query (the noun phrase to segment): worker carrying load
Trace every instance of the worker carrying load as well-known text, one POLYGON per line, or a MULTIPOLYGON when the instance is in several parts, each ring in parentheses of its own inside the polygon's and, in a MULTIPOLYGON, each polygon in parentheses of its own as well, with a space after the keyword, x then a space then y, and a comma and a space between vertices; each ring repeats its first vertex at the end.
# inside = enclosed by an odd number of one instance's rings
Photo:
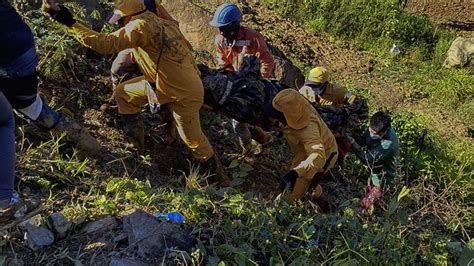
MULTIPOLYGON (((238 7, 232 3, 225 3, 218 7, 210 24, 210 26, 220 29, 215 38, 215 43, 217 51, 216 56, 218 67, 223 70, 232 71, 240 71, 246 56, 254 56, 258 58, 261 66, 259 70, 260 76, 264 79, 268 79, 271 75, 275 64, 264 37, 258 32, 247 27, 241 25, 242 13, 238 7)), ((253 127, 251 131, 248 124, 233 120, 233 127, 234 133, 238 139, 238 144, 242 150, 244 161, 252 165, 255 161, 255 155, 261 153, 264 146, 269 144, 272 140, 271 134, 267 133, 259 127, 253 127), (259 143, 255 151, 252 151, 252 138, 259 143)))
MULTIPOLYGON (((112 64, 111 69, 111 79, 114 87, 114 91, 119 84, 127 81, 135 77, 143 75, 137 63, 133 57, 133 49, 129 48, 119 52, 112 64)), ((160 115, 164 124, 166 135, 162 137, 164 143, 171 146, 175 141, 177 137, 177 131, 172 114, 167 105, 162 105, 160 115)), ((169 21, 179 26, 179 22, 175 20, 161 4, 162 0, 143 0, 147 10, 155 14, 161 18, 169 21)), ((115 91, 114 95, 110 98, 109 103, 101 105, 101 110, 110 114, 114 114, 118 112, 118 107, 115 103, 115 91)), ((185 40, 188 46, 192 49, 190 43, 186 40, 185 40)))
POLYGON ((123 119, 126 134, 143 155, 144 149, 144 128, 140 112, 143 106, 148 103, 153 108, 168 104, 177 126, 179 135, 197 160, 201 163, 204 170, 212 173, 211 182, 218 182, 222 185, 230 185, 230 180, 226 175, 214 151, 207 138, 202 131, 200 122, 199 111, 203 103, 204 91, 191 49, 176 23, 160 18, 155 14, 147 10, 143 0, 116 0, 114 15, 109 22, 118 22, 121 26, 119 30, 109 34, 99 33, 92 30, 77 22, 67 8, 61 5, 57 5, 54 0, 43 0, 43 10, 50 15, 52 19, 69 27, 69 32, 83 45, 103 54, 117 53, 126 49, 132 49, 133 57, 137 63, 143 75, 119 84, 115 89, 115 96, 118 106, 118 110, 123 119))
POLYGON ((205 104, 208 109, 221 113, 233 119, 269 130, 278 130, 284 133, 294 155, 291 171, 283 177, 282 188, 288 187, 291 191, 288 199, 293 202, 301 200, 309 190, 311 197, 324 210, 328 211, 329 205, 322 197, 322 188, 319 183, 323 174, 328 172, 335 164, 338 152, 335 138, 315 109, 298 91, 290 89, 283 90, 278 83, 258 78, 259 63, 256 57, 246 57, 240 72, 233 72, 213 70, 203 65, 199 65, 205 90, 205 104))
POLYGON ((330 72, 325 67, 316 67, 311 70, 303 87, 298 91, 313 104, 336 137, 339 149, 340 161, 346 155, 350 148, 350 144, 345 140, 345 136, 351 133, 353 129, 360 127, 368 118, 368 107, 366 101, 354 95, 344 87, 331 82, 330 72))

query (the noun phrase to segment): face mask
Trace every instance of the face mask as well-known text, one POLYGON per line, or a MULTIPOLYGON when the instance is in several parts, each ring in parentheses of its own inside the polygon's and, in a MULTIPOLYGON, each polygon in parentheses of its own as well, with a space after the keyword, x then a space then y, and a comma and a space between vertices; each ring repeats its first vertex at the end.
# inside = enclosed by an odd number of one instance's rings
POLYGON ((370 134, 371 139, 374 140, 381 140, 382 138, 382 136, 381 136, 370 134))
POLYGON ((381 133, 383 133, 384 130, 382 129, 381 131, 377 131, 371 128, 369 128, 369 133, 372 140, 381 140, 383 137, 381 133))

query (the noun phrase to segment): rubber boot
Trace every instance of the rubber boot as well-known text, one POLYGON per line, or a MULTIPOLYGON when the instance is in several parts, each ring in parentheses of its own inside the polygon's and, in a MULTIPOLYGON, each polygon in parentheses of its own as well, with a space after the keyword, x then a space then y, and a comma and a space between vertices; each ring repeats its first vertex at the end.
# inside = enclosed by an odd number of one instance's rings
POLYGON ((176 142, 177 138, 177 131, 176 124, 174 119, 173 114, 167 105, 163 106, 162 107, 162 113, 161 115, 162 121, 165 125, 166 134, 163 138, 163 142, 167 145, 170 146, 176 142))
POLYGON ((227 176, 218 156, 216 155, 215 155, 205 162, 204 161, 201 165, 201 169, 205 172, 203 173, 209 174, 211 175, 208 180, 210 184, 214 183, 218 183, 219 186, 225 187, 229 187, 231 184, 231 179, 227 176))
POLYGON ((99 154, 101 147, 100 143, 93 137, 89 134, 88 130, 81 125, 76 122, 72 119, 62 114, 59 122, 51 130, 54 134, 59 135, 65 134, 66 140, 76 144, 81 158, 89 157, 93 157, 99 154))
POLYGON ((136 148, 139 155, 144 155, 145 153, 144 127, 143 120, 140 114, 133 114, 131 115, 122 115, 123 127, 128 140, 132 143, 135 148, 136 148))

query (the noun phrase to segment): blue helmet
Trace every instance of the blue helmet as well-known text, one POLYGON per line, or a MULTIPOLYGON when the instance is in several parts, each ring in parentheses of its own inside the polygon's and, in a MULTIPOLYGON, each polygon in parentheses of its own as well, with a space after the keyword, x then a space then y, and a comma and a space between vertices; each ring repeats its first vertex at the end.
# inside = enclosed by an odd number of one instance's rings
POLYGON ((210 21, 209 25, 213 27, 222 27, 231 24, 231 23, 240 21, 242 18, 242 14, 240 10, 235 4, 231 3, 225 3, 218 7, 216 11, 212 20, 213 21, 210 21))

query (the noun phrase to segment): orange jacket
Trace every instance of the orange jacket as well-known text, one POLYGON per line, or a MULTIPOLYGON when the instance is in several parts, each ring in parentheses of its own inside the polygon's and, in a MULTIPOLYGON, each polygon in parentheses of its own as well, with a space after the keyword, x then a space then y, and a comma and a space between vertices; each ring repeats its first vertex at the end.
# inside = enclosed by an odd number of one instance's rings
POLYGON ((262 35, 257 31, 241 26, 241 28, 237 40, 234 45, 228 44, 226 39, 220 34, 216 35, 215 42, 217 49, 217 58, 218 66, 222 68, 227 68, 233 71, 239 71, 244 55, 254 55, 259 58, 262 66, 261 71, 263 78, 269 78, 274 68, 274 60, 262 35))

